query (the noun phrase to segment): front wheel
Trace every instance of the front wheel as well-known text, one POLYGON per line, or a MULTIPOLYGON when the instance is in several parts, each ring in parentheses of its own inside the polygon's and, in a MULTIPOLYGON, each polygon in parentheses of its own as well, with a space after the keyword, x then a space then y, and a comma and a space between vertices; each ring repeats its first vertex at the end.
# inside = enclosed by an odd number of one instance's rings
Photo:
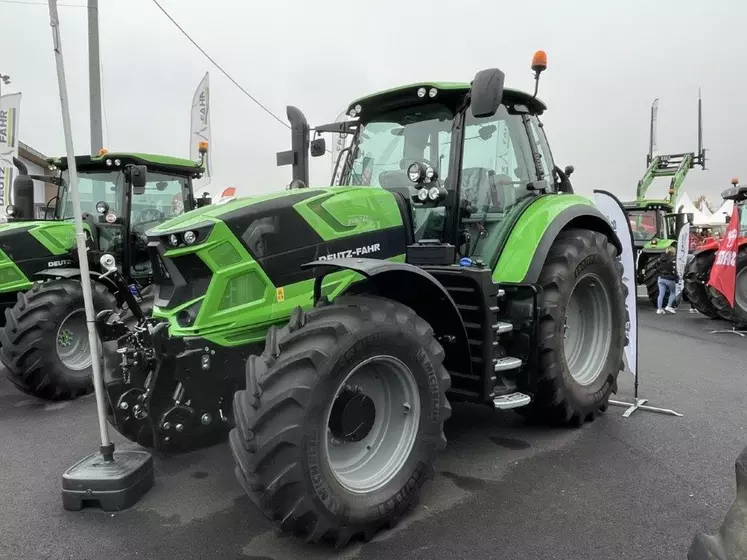
POLYGON ((357 535, 369 540, 379 528, 393 525, 415 502, 423 483, 431 473, 435 453, 446 445, 442 425, 451 413, 445 394, 451 381, 442 364, 445 355, 430 326, 406 306, 383 298, 356 296, 338 298, 332 303, 304 313, 298 308, 286 327, 269 329, 263 354, 247 359, 247 389, 237 392, 234 399, 235 428, 230 432, 230 445, 236 464, 236 476, 248 495, 269 519, 279 522, 281 529, 313 542, 328 540, 341 547, 357 535))
POLYGON ((692 307, 702 314, 712 319, 718 319, 719 315, 718 311, 711 300, 706 283, 715 258, 716 251, 702 252, 694 256, 693 259, 686 269, 684 276, 684 290, 692 307))
POLYGON ((656 269, 657 255, 652 255, 646 262, 644 270, 644 281, 649 301, 654 306, 658 306, 658 297, 659 293, 658 280, 659 275, 656 269))
POLYGON ((626 329, 628 315, 625 304, 627 289, 622 279, 623 269, 615 248, 603 234, 593 231, 576 229, 561 232, 551 248, 539 278, 542 289, 539 299, 539 323, 538 327, 539 365, 533 401, 530 405, 516 409, 522 415, 545 422, 578 426, 589 420, 593 420, 598 411, 606 409, 609 396, 617 387, 617 377, 623 366, 623 353, 627 340, 626 329))

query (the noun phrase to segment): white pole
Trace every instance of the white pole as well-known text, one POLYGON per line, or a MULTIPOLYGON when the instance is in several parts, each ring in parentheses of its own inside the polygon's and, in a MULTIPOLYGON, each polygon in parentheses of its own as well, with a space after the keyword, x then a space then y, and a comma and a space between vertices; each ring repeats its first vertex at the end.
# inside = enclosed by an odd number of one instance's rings
POLYGON ((104 396, 104 390, 98 350, 98 338, 95 327, 95 315, 92 298, 90 276, 86 244, 86 238, 83 227, 77 178, 77 171, 74 151, 61 40, 59 28, 59 20, 56 0, 49 0, 50 24, 52 29, 63 124, 70 182, 69 187, 72 195, 76 232, 77 247, 80 264, 82 286, 91 353, 94 384, 98 413, 98 417, 102 448, 110 446, 111 442, 109 437, 104 396))

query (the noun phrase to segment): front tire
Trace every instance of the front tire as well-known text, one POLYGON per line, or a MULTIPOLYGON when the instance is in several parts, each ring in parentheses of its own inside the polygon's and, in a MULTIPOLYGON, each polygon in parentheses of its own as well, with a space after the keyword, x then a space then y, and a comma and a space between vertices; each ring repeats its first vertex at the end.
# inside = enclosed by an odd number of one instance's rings
POLYGON ((627 342, 626 327, 628 316, 625 304, 627 289, 622 279, 623 269, 616 250, 600 232, 575 229, 561 232, 551 248, 539 279, 542 289, 539 299, 539 321, 538 330, 539 352, 539 370, 533 401, 530 405, 516 409, 519 413, 534 420, 555 424, 578 426, 593 419, 598 412, 606 409, 610 394, 617 390, 617 377, 623 366, 624 348, 627 342))
MULTIPOLYGON (((28 292, 19 292, 17 304, 6 312, 6 325, 0 332, 0 359, 6 367, 6 376, 17 388, 26 393, 47 400, 70 400, 89 393, 93 390, 91 357, 84 305, 82 285, 79 280, 67 279, 57 279, 35 284, 28 292)), ((106 287, 96 282, 91 282, 93 301, 95 312, 116 308, 116 300, 106 287)))
POLYGON ((386 299, 366 296, 338 297, 333 303, 304 313, 298 308, 286 327, 269 329, 263 354, 247 359, 247 388, 236 393, 233 404, 236 427, 230 432, 230 443, 239 482, 267 518, 279 523, 281 529, 311 542, 332 541, 340 548, 357 535, 369 540, 379 528, 393 525, 416 502, 421 486, 432 473, 435 453, 446 445, 442 425, 451 413, 445 394, 451 379, 443 366, 444 352, 427 323, 406 306, 386 299))
POLYGON ((646 262, 644 272, 644 281, 647 292, 647 296, 651 304, 656 307, 658 303, 659 288, 658 287, 658 273, 656 269, 657 255, 652 255, 646 262))

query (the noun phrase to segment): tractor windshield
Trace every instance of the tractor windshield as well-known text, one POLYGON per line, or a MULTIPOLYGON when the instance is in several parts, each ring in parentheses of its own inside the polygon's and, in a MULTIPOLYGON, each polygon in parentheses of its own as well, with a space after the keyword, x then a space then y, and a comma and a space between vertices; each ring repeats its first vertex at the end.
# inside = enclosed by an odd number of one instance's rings
POLYGON ((633 235, 634 241, 647 242, 656 237, 657 231, 658 211, 654 210, 647 210, 639 209, 637 210, 628 210, 627 213, 633 235))
MULTIPOLYGON (((361 125, 357 138, 358 151, 342 184, 380 187, 401 192, 409 198, 417 190, 406 174, 407 167, 414 162, 424 163, 435 169, 442 183, 449 189, 449 165, 454 114, 452 109, 442 104, 434 103, 379 114, 361 125)), ((525 187, 529 181, 531 156, 526 131, 519 115, 510 114, 504 105, 494 116, 477 120, 467 111, 461 167, 461 198, 468 201, 473 211, 470 228, 480 229, 479 237, 484 238, 506 214, 514 208, 519 200, 532 195, 525 187)), ((431 208, 418 208, 414 211, 416 238, 442 238, 444 207, 431 208)), ((472 248, 472 255, 481 252, 472 248)))

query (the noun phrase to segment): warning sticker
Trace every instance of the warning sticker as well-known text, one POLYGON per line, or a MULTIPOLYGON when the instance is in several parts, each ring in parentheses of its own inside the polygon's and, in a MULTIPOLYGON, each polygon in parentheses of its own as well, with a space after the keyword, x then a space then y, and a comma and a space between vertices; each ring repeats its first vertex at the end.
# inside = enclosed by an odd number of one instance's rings
POLYGON ((280 287, 276 289, 276 298, 277 302, 283 302, 285 298, 284 295, 284 287, 280 287))

